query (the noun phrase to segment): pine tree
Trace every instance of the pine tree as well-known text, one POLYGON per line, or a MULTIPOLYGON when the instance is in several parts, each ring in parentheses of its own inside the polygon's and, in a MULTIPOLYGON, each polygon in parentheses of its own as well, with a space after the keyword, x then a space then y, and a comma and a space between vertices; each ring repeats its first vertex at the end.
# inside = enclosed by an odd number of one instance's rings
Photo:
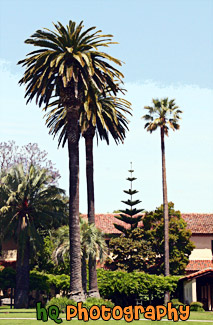
POLYGON ((131 164, 131 168, 129 171, 130 175, 131 176, 126 179, 130 182, 130 189, 128 190, 124 190, 124 193, 130 195, 130 199, 129 199, 125 201, 120 201, 122 202, 127 205, 128 205, 128 209, 127 207, 126 210, 122 210, 118 211, 121 212, 119 216, 115 216, 115 218, 124 222, 131 227, 127 226, 127 230, 123 225, 114 224, 115 228, 122 232, 126 237, 128 234, 129 229, 132 230, 138 227, 138 223, 142 220, 143 215, 136 216, 136 214, 140 213, 145 210, 143 209, 136 209, 134 206, 142 202, 139 200, 133 200, 133 195, 137 193, 138 193, 138 191, 132 189, 132 183, 138 178, 133 177, 132 174, 134 171, 132 168, 132 161, 131 164))

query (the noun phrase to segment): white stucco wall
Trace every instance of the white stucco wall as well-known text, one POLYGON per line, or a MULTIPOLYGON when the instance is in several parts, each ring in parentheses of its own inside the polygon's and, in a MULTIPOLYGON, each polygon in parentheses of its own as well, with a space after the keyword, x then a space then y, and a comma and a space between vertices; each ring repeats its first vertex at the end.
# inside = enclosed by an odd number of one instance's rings
POLYGON ((191 279, 193 280, 184 282, 184 303, 189 303, 197 301, 196 284, 196 279, 191 279))
POLYGON ((213 236, 196 236, 194 235, 191 237, 191 241, 194 242, 194 243, 196 247, 192 252, 189 258, 189 260, 212 260, 212 256, 211 241, 213 240, 213 236))

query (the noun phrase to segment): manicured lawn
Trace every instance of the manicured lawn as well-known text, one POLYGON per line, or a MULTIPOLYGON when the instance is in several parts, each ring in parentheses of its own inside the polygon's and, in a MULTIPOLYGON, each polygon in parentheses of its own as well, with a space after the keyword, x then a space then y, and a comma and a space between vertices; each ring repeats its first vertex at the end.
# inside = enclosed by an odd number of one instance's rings
MULTIPOLYGON (((23 309, 21 310, 5 308, 0 307, 0 324, 5 325, 31 325, 39 323, 43 324, 44 322, 33 319, 31 320, 30 318, 36 318, 36 314, 35 309, 23 309), (27 320, 16 319, 14 318, 28 318, 27 320), (13 318, 15 319, 7 319, 9 318, 13 318)), ((202 312, 204 313, 196 312, 190 312, 190 321, 183 322, 188 325, 209 325, 213 324, 213 312, 202 312), (200 322, 192 321, 194 320, 200 320, 200 322)), ((96 321, 90 321, 86 323, 89 324, 96 323, 93 325, 104 325, 107 323, 102 320, 98 320, 96 321)), ((141 320, 139 321, 134 321, 130 324, 134 325, 142 323, 145 324, 153 322, 149 320, 141 320)), ((61 314, 61 318, 63 319, 63 324, 70 324, 70 321, 65 321, 65 314, 61 314)), ((174 322, 170 321, 161 321, 160 324, 163 325, 168 325, 174 322)), ((116 325, 119 321, 111 320, 107 322, 111 325, 116 325)), ((82 324, 86 324, 82 321, 79 321, 75 318, 71 323, 79 322, 82 324)), ((120 325, 125 325, 128 323, 123 320, 119 320, 120 325)), ((48 324, 56 324, 53 320, 48 320, 48 324)))
MULTIPOLYGON (((48 323, 52 325, 57 323, 54 323, 56 322, 50 320, 47 322, 43 323, 42 321, 32 320, 10 320, 4 319, 6 320, 0 320, 0 324, 3 325, 33 325, 38 324, 39 321, 41 323, 39 324, 44 324, 48 323)), ((187 321, 183 324, 190 325, 210 325, 213 323, 207 322, 200 322, 192 321, 187 321)), ((151 324, 152 321, 147 320, 149 321, 141 320, 143 321, 135 321, 131 323, 130 324, 134 325, 143 323, 144 324, 151 324)), ((93 323, 91 322, 95 322, 95 324, 93 325, 102 325, 106 324, 106 322, 97 320, 97 321, 90 321, 84 324, 88 324, 90 325, 93 323)), ((168 325, 172 323, 171 321, 161 321, 160 324, 163 325, 168 325)), ((110 319, 109 324, 110 325, 117 325, 117 323, 118 321, 113 320, 111 321, 110 319)), ((120 320, 120 322, 119 320, 120 325, 124 325, 128 324, 124 321, 120 320)), ((70 322, 63 320, 63 323, 60 324, 70 324, 70 322)), ((77 321, 72 321, 72 323, 71 324, 75 323, 77 321)), ((80 324, 83 324, 83 323, 82 320, 80 324)))

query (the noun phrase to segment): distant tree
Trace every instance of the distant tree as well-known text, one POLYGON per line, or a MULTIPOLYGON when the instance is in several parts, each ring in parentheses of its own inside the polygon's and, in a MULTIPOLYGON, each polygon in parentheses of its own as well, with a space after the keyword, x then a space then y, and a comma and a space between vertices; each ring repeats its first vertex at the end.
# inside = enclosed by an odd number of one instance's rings
POLYGON ((29 266, 30 252, 31 248, 38 246, 41 242, 40 232, 50 228, 54 225, 59 225, 61 220, 65 219, 67 215, 67 205, 64 201, 64 191, 53 185, 49 185, 51 177, 46 170, 31 165, 26 172, 22 164, 10 169, 10 170, 0 178, 0 223, 1 235, 2 239, 13 238, 17 243, 16 282, 15 300, 14 304, 16 308, 28 308, 29 280, 29 266))
MULTIPOLYGON (((123 234, 116 238, 111 239, 109 245, 111 253, 105 264, 107 267, 113 270, 122 269, 130 272, 138 270, 158 275, 163 274, 164 270, 164 224, 163 205, 151 212, 147 212, 143 218, 143 226, 132 230, 128 230, 126 235, 124 238, 123 234)), ((191 232, 187 227, 186 223, 181 216, 180 211, 174 210, 174 204, 170 201, 168 204, 169 220, 169 227, 170 269, 171 275, 180 275, 185 273, 185 269, 188 263, 191 252, 195 246, 190 240, 191 232)))
MULTIPOLYGON (((187 224, 181 216, 181 212, 174 209, 174 203, 170 202, 168 203, 169 225, 169 249, 170 269, 171 275, 179 275, 185 273, 185 269, 189 261, 189 257, 192 251, 195 246, 190 240, 191 235, 191 231, 187 228, 187 224)), ((150 268, 151 273, 158 274, 162 274, 164 271, 164 256, 165 252, 164 247, 164 211, 163 204, 154 211, 146 213, 143 219, 143 223, 144 237, 145 240, 151 242, 153 251, 156 255, 156 260, 153 266, 151 270, 150 268)))
POLYGON ((144 239, 144 232, 143 228, 134 228, 136 229, 126 231, 126 235, 125 237, 122 235, 117 238, 114 238, 110 240, 109 246, 111 254, 106 261, 105 266, 113 270, 122 269, 120 270, 125 270, 128 272, 137 271, 141 271, 148 272, 150 267, 155 263, 156 255, 152 248, 151 242, 144 239))
POLYGON ((10 141, 6 142, 0 142, 0 172, 6 171, 19 164, 23 165, 25 172, 29 167, 31 165, 37 166, 40 168, 45 168, 52 177, 52 183, 56 184, 60 176, 59 172, 54 166, 54 165, 50 159, 49 161, 47 157, 48 153, 44 150, 40 150, 37 143, 29 143, 25 145, 21 146, 16 145, 15 141, 10 141))
MULTIPOLYGON (((145 210, 143 209, 136 209, 134 206, 142 202, 139 200, 133 200, 133 195, 137 193, 138 193, 138 191, 132 189, 132 182, 138 178, 133 177, 132 174, 134 171, 132 168, 132 162, 131 164, 130 175, 131 176, 126 179, 130 182, 130 189, 126 190, 124 190, 124 193, 128 194, 131 198, 125 201, 120 201, 127 205, 129 207, 125 210, 120 210, 121 214, 119 216, 115 216, 115 218, 124 222, 127 224, 127 228, 129 228, 132 230, 136 228, 137 228, 138 224, 142 219, 142 215, 136 216, 136 214, 140 213, 145 210)), ((114 224, 115 228, 122 232, 122 233, 126 235, 129 234, 128 230, 123 226, 122 225, 114 224)))
MULTIPOLYGON (((161 145, 162 161, 162 178, 163 190, 164 224, 164 236, 165 238, 164 243, 165 247, 164 248, 165 251, 164 256, 165 260, 164 267, 165 265, 164 275, 167 276, 170 274, 169 263, 169 226, 168 207, 167 190, 166 173, 165 150, 165 143, 164 139, 165 135, 168 136, 169 127, 174 131, 179 129, 180 125, 178 123, 182 112, 176 104, 174 99, 169 101, 168 98, 165 98, 160 100, 156 99, 153 99, 153 106, 147 106, 143 107, 149 112, 142 117, 147 122, 144 127, 151 133, 159 128, 160 130, 161 145)), ((165 305, 170 300, 168 291, 165 295, 165 305)))

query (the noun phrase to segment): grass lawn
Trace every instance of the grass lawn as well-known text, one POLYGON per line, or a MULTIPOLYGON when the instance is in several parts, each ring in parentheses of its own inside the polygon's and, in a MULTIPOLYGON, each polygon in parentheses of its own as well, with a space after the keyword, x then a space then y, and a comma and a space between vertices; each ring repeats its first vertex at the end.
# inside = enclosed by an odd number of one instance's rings
MULTIPOLYGON (((42 321, 38 321, 35 319, 29 319, 32 318, 36 318, 36 314, 35 309, 23 309, 19 310, 0 307, 0 325, 31 325, 39 323, 41 324, 45 323, 42 321), (26 319, 14 319, 16 318, 28 318, 26 319)), ((213 325, 213 312, 191 312, 190 315, 189 321, 183 322, 187 325, 213 325), (195 320, 200 320, 198 321, 195 320)), ((121 325, 125 325, 128 323, 123 320, 118 321, 111 320, 107 322, 111 325, 115 325, 119 322, 121 325)), ((132 325, 135 325, 139 323, 148 324, 152 322, 151 320, 140 320, 131 322, 132 325)), ((93 325, 103 325, 107 323, 102 320, 90 321, 86 323, 89 324, 96 323, 93 325)), ((62 321, 64 322, 60 324, 67 324, 71 322, 65 320, 65 314, 61 314, 62 321)), ((163 320, 159 323, 162 325, 168 325, 174 322, 170 321, 167 321, 163 320)), ((82 324, 86 324, 82 321, 79 321, 75 318, 71 323, 79 322, 82 324)), ((53 320, 48 320, 48 324, 56 324, 53 320)))

